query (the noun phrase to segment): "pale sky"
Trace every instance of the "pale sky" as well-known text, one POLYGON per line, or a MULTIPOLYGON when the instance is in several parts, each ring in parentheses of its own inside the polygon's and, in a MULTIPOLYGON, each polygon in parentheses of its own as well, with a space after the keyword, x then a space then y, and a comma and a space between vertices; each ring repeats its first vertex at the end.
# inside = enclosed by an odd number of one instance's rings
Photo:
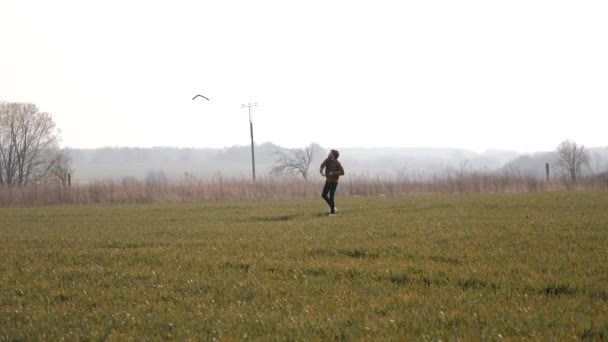
POLYGON ((250 144, 248 114, 240 105, 255 102, 253 121, 256 144, 268 141, 287 147, 302 147, 314 141, 325 147, 449 147, 475 150, 500 149, 528 152, 551 150, 567 138, 589 147, 608 146, 608 1, 469 0, 405 1, 261 1, 25 0, 0 0, 0 100, 34 103, 53 116, 62 132, 64 146, 83 148, 126 146, 220 147, 250 144), (191 100, 198 93, 211 100, 191 100))

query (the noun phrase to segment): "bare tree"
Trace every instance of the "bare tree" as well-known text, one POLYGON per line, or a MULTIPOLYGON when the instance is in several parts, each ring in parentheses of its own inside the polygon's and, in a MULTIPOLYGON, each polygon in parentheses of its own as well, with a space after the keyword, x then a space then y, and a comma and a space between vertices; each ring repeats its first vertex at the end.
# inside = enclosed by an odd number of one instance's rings
POLYGON ((282 151, 278 151, 274 153, 277 157, 274 167, 271 169, 270 173, 275 175, 292 174, 299 174, 307 181, 308 172, 314 153, 314 147, 312 144, 304 149, 298 149, 292 150, 288 153, 282 151))
POLYGON ((581 173, 582 167, 589 164, 590 159, 588 152, 584 146, 585 145, 579 145, 575 142, 570 140, 566 140, 559 144, 556 150, 557 154, 557 166, 563 170, 563 172, 569 176, 571 181, 574 182, 581 173))
POLYGON ((50 114, 42 112, 33 104, 23 103, 0 102, 0 184, 15 185, 25 185, 39 182, 48 175, 57 155, 59 138, 59 132, 50 114))
POLYGON ((61 185, 65 186, 69 185, 70 179, 74 172, 72 164, 72 160, 69 151, 65 148, 57 152, 54 158, 53 163, 51 167, 51 174, 61 185))

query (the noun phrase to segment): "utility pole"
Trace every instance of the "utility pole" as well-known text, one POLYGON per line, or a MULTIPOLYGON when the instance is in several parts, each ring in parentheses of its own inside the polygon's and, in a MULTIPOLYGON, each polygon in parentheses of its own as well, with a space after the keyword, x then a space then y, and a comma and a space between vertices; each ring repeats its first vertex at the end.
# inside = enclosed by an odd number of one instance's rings
POLYGON ((254 107, 259 105, 256 103, 253 104, 249 103, 247 105, 243 104, 241 108, 245 108, 247 107, 249 111, 250 132, 251 138, 251 147, 252 167, 252 173, 253 181, 257 180, 256 179, 255 172, 255 165, 254 146, 253 127, 252 120, 251 107, 254 107))

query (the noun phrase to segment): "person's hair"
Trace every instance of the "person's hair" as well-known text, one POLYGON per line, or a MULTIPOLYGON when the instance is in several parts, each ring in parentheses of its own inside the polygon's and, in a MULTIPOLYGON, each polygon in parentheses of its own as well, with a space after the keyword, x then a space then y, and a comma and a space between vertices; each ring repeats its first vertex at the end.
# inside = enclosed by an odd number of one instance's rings
POLYGON ((336 160, 338 159, 340 154, 339 151, 335 150, 332 149, 330 152, 330 154, 331 152, 336 160))

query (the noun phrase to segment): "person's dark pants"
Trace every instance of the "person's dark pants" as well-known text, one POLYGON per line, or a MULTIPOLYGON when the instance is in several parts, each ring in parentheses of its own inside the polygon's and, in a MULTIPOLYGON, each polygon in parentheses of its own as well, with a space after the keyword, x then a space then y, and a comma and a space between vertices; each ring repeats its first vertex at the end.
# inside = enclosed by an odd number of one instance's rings
POLYGON ((336 191, 338 184, 338 182, 330 182, 326 181, 322 193, 322 198, 327 202, 330 207, 330 213, 333 214, 335 213, 335 203, 334 199, 336 191))

